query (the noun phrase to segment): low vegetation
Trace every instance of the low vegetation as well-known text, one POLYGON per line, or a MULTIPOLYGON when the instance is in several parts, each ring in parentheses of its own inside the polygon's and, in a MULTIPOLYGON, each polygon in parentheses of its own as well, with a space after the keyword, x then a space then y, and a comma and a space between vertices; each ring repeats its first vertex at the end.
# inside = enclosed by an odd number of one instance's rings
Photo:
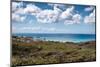
POLYGON ((95 61, 96 59, 96 48, 95 41, 91 41, 83 43, 79 43, 65 42, 64 43, 62 42, 46 41, 34 41, 34 40, 30 42, 26 43, 26 42, 17 41, 15 38, 14 41, 12 37, 12 66, 26 65, 30 65, 45 64, 49 64, 64 63, 69 63, 80 62, 84 62, 95 61))

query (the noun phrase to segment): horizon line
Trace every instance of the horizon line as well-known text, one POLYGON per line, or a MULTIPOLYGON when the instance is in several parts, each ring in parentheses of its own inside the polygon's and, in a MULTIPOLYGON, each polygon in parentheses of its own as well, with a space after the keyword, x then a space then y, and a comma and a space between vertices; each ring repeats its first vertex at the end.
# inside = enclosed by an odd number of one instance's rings
POLYGON ((13 34, 97 34, 95 33, 10 33, 13 34))

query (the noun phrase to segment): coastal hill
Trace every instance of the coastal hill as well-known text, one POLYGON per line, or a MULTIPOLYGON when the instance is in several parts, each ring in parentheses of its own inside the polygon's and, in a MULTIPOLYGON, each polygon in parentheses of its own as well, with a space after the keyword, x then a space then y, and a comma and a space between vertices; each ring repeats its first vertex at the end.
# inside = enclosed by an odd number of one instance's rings
POLYGON ((87 41, 89 42, 82 43, 81 42, 79 46, 81 46, 85 48, 92 48, 96 49, 96 42, 94 41, 87 41))
POLYGON ((70 63, 81 62, 85 62, 96 61, 96 42, 94 41, 82 42, 78 43, 68 42, 63 42, 53 41, 49 41, 31 40, 31 38, 27 38, 25 39, 22 37, 12 37, 12 66, 27 65, 31 65, 46 64, 50 64, 65 63, 70 63))

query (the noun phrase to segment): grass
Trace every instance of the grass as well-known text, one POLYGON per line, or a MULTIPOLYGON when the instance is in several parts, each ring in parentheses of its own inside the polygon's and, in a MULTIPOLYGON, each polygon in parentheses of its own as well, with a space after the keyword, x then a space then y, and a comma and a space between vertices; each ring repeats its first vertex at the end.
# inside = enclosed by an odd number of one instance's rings
POLYGON ((12 66, 27 65, 31 65, 44 64, 48 64, 61 63, 65 63, 80 62, 84 62, 95 61, 96 59, 96 52, 95 47, 96 49, 95 41, 92 41, 83 43, 79 43, 65 42, 66 43, 61 42, 47 41, 33 41, 29 43, 21 42, 15 40, 13 41, 12 42, 12 66))

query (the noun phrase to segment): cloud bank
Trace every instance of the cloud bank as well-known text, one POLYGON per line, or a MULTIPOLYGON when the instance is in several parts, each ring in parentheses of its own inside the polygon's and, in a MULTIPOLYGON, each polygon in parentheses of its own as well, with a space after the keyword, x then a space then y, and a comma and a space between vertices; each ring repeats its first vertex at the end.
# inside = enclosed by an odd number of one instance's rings
POLYGON ((94 11, 87 16, 85 16, 84 21, 86 23, 95 23, 95 19, 96 21, 95 16, 95 10, 92 10, 94 11))
POLYGON ((23 2, 12 2, 12 20, 14 21, 21 22, 26 21, 24 20, 28 18, 25 17, 25 14, 29 14, 35 17, 38 22, 41 23, 53 23, 62 22, 66 25, 67 24, 80 24, 82 22, 87 23, 85 24, 90 23, 95 23, 95 8, 92 6, 85 8, 84 11, 88 12, 92 12, 87 15, 83 17, 81 14, 82 13, 76 13, 77 11, 75 10, 75 6, 71 6, 65 7, 68 5, 53 4, 49 4, 47 5, 53 7, 53 9, 43 9, 38 6, 37 6, 34 4, 26 4, 26 7, 23 7, 23 2))

